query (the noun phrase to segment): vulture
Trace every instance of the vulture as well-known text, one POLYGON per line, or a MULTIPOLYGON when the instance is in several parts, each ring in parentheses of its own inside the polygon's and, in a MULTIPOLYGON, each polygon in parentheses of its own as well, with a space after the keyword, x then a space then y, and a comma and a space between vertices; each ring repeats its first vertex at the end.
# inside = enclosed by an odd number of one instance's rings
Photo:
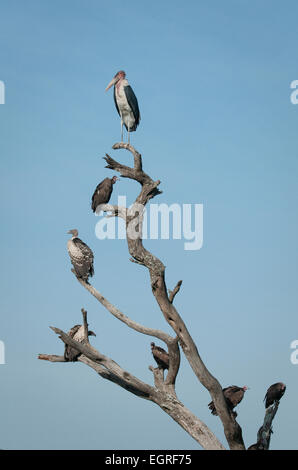
POLYGON ((264 398, 265 403, 265 407, 266 409, 274 403, 280 400, 284 394, 286 389, 286 385, 281 382, 279 382, 274 384, 269 387, 264 398))
POLYGON ((102 204, 107 204, 109 201, 113 190, 113 186, 117 180, 119 180, 120 179, 116 176, 111 177, 113 178, 105 178, 102 182, 98 184, 93 194, 92 199, 91 205, 93 212, 96 212, 97 207, 102 204))
POLYGON ((67 245, 68 252, 76 275, 78 279, 81 279, 87 283, 88 283, 89 276, 93 276, 94 272, 94 268, 93 264, 94 256, 92 251, 78 236, 78 229, 74 229, 69 231, 66 233, 72 234, 72 238, 68 240, 67 245))
POLYGON ((106 91, 114 85, 114 100, 117 111, 121 119, 121 141, 123 141, 123 123, 128 131, 128 144, 130 141, 130 132, 136 131, 138 125, 140 120, 140 113, 137 99, 133 91, 125 77, 126 77, 126 73, 123 71, 119 71, 114 77, 108 85, 105 91, 106 91))
POLYGON ((154 358, 160 369, 168 369, 169 367, 169 354, 162 348, 157 346, 156 347, 154 342, 151 342, 151 350, 154 358))
MULTIPOLYGON (((81 342, 79 343, 84 343, 84 327, 81 325, 74 325, 76 326, 72 327, 68 333, 69 336, 76 341, 81 342)), ((64 357, 66 361, 77 361, 77 360, 81 353, 78 350, 66 344, 65 345, 64 357)), ((88 330, 88 336, 96 336, 96 334, 92 331, 88 330)))
MULTIPOLYGON (((222 389, 229 409, 231 411, 240 403, 243 398, 245 391, 249 388, 245 386, 244 387, 240 387, 233 385, 226 388, 222 389)), ((212 400, 208 405, 209 409, 210 409, 212 414, 217 416, 217 412, 214 404, 212 400)))

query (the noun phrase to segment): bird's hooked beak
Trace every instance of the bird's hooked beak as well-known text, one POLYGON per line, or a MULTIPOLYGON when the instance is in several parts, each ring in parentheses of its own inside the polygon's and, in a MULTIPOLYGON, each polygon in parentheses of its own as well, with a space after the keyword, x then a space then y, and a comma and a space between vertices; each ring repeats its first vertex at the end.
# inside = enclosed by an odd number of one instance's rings
POLYGON ((88 335, 91 336, 96 336, 96 334, 92 331, 89 330, 88 335))
POLYGON ((112 86, 116 84, 119 79, 118 77, 114 77, 110 82, 106 88, 105 91, 108 91, 112 86))
POLYGON ((77 229, 72 229, 70 230, 66 233, 71 234, 74 236, 78 236, 78 232, 77 229))

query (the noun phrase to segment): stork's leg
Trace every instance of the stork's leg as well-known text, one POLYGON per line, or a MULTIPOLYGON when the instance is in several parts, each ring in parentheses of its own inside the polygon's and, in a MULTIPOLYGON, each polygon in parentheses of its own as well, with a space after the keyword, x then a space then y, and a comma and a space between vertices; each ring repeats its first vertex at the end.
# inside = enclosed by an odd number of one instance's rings
POLYGON ((128 144, 130 144, 130 129, 128 126, 128 144))
POLYGON ((121 116, 121 142, 123 142, 123 121, 121 116))

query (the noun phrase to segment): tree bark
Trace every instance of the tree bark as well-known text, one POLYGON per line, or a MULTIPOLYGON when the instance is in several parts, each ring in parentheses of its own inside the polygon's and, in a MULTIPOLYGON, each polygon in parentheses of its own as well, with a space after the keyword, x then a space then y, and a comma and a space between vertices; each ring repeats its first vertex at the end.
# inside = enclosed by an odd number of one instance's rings
MULTIPOLYGON (((101 377, 114 383, 137 396, 155 403, 177 423, 205 449, 212 449, 223 450, 224 447, 208 427, 179 401, 176 395, 175 384, 180 365, 180 345, 194 373, 199 381, 209 392, 223 426, 225 435, 231 450, 245 450, 241 428, 237 422, 234 413, 229 410, 220 383, 210 372, 201 358, 197 347, 182 318, 173 304, 175 297, 180 290, 183 281, 179 281, 172 291, 167 289, 165 278, 165 267, 162 261, 143 246, 142 231, 144 208, 151 199, 162 192, 158 189, 160 181, 155 181, 143 171, 142 159, 140 153, 129 144, 117 143, 112 149, 126 149, 133 155, 134 163, 133 168, 121 164, 107 154, 104 158, 109 169, 119 172, 122 177, 137 181, 141 186, 141 190, 134 203, 130 209, 108 204, 102 205, 100 209, 113 212, 111 216, 124 218, 126 225, 126 235, 128 250, 131 256, 131 261, 148 269, 152 293, 166 321, 171 327, 176 335, 172 336, 162 331, 144 326, 131 319, 111 303, 97 290, 90 284, 78 278, 79 283, 104 306, 107 311, 130 328, 139 333, 152 336, 162 341, 167 345, 169 357, 169 369, 165 378, 163 369, 150 366, 154 379, 154 386, 145 383, 131 374, 110 358, 104 355, 89 344, 88 333, 87 312, 82 309, 85 338, 84 344, 76 341, 60 329, 51 327, 65 344, 69 345, 80 353, 78 360, 96 371, 101 377)), ((275 408, 266 412, 264 423, 259 431, 258 440, 265 447, 269 448, 272 421, 278 408, 278 403, 275 408)), ((63 356, 40 354, 39 359, 54 362, 67 362, 63 356)))
POLYGON ((149 271, 152 291, 155 298, 165 319, 175 332, 185 355, 188 361, 199 381, 209 392, 215 405, 218 414, 223 424, 225 435, 231 449, 236 450, 244 450, 245 448, 242 436, 242 430, 235 418, 228 408, 222 390, 222 388, 217 379, 210 373, 199 355, 198 350, 185 324, 172 303, 172 295, 169 299, 165 281, 165 266, 157 257, 144 248, 142 240, 142 231, 143 213, 140 212, 139 205, 145 206, 151 198, 160 193, 157 187, 160 183, 159 180, 155 182, 146 174, 142 170, 141 155, 130 145, 118 143, 113 146, 114 149, 127 149, 134 155, 134 168, 125 167, 106 154, 105 160, 108 162, 107 168, 120 172, 121 176, 136 180, 142 185, 142 189, 135 202, 137 209, 132 208, 126 219, 127 242, 130 255, 140 264, 146 266, 149 271), (136 239, 131 237, 129 231, 130 225, 136 217, 138 218, 136 226, 141 235, 136 239))

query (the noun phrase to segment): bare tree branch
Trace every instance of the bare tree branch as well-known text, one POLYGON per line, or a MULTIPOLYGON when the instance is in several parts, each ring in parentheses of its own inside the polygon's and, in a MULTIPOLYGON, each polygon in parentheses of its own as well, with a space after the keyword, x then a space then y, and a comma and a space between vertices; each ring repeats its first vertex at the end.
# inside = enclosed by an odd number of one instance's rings
POLYGON ((132 381, 126 380, 126 374, 122 377, 118 375, 111 372, 111 371, 97 363, 91 360, 87 356, 81 355, 77 360, 83 363, 94 369, 102 378, 110 381, 121 387, 131 393, 141 398, 151 401, 151 396, 149 392, 146 387, 138 386, 139 385, 132 381))
POLYGON ((121 142, 122 143, 118 143, 114 144, 112 148, 115 150, 120 149, 126 149, 130 151, 133 155, 134 159, 134 169, 137 171, 142 171, 142 163, 141 154, 133 147, 129 144, 128 144, 121 142))
POLYGON ((280 401, 276 401, 275 403, 266 409, 265 414, 263 425, 259 429, 257 436, 257 443, 250 446, 247 450, 269 450, 271 435, 273 433, 272 424, 278 409, 280 401))
POLYGON ((93 286, 88 283, 84 282, 82 279, 78 279, 81 285, 91 293, 111 314, 124 323, 129 327, 140 333, 158 338, 166 343, 169 351, 169 360, 170 364, 169 369, 167 376, 166 383, 170 385, 170 384, 174 385, 179 370, 180 362, 180 352, 178 344, 178 337, 174 338, 160 330, 155 329, 144 326, 132 320, 118 309, 99 293, 93 286))
POLYGON ((168 290, 169 295, 169 299, 170 303, 173 303, 175 297, 180 290, 180 288, 182 284, 182 280, 179 280, 177 284, 173 290, 173 291, 168 290))
POLYGON ((125 220, 126 220, 127 210, 125 207, 116 205, 106 204, 99 204, 96 209, 96 214, 99 215, 101 211, 106 212, 112 212, 111 216, 106 216, 109 217, 113 217, 117 216, 125 220))
MULTIPOLYGON (((199 354, 196 346, 185 324, 168 297, 165 279, 165 266, 157 257, 144 248, 141 236, 135 239, 130 237, 129 230, 129 225, 135 216, 135 214, 128 216, 126 222, 128 251, 134 259, 148 268, 150 275, 152 291, 155 298, 166 320, 176 333, 185 355, 198 379, 201 383, 209 392, 215 405, 218 414, 223 424, 225 435, 231 449, 236 450, 241 450, 245 449, 241 428, 232 413, 230 413, 219 382, 207 369, 199 354)), ((138 181, 142 186, 141 192, 136 199, 135 203, 145 206, 151 198, 160 193, 157 189, 159 181, 155 182, 145 173, 142 171, 123 166, 107 155, 106 160, 109 168, 119 172, 124 176, 138 181)), ((140 226, 139 233, 142 234, 142 214, 138 214, 138 222, 140 226)), ((127 148, 120 144, 115 144, 112 148, 127 148)), ((131 147, 128 149, 133 153, 131 147)), ((140 154, 136 151, 139 156, 141 160, 140 154)))
POLYGON ((84 341, 87 343, 85 344, 89 344, 88 326, 87 319, 87 311, 82 308, 81 310, 83 318, 84 336, 84 341))
MULTIPOLYGON (((140 388, 135 386, 135 384, 129 383, 125 380, 122 381, 117 375, 113 375, 110 371, 104 369, 100 366, 84 356, 80 356, 79 360, 94 369, 100 376, 113 382, 130 392, 140 397, 151 401, 155 403, 173 419, 200 444, 205 450, 225 450, 224 446, 219 441, 206 425, 194 415, 178 400, 174 394, 169 393, 169 389, 165 386, 163 381, 155 381, 156 389, 149 386, 150 394, 144 393, 140 388)), ((152 368, 157 376, 162 371, 152 368)))
POLYGON ((94 296, 111 314, 119 320, 124 323, 129 327, 140 333, 151 336, 155 337, 165 342, 168 346, 172 343, 176 342, 175 338, 164 332, 160 330, 147 327, 140 324, 131 319, 123 313, 116 307, 112 304, 94 287, 81 279, 77 278, 80 284, 94 296))
MULTIPOLYGON (((147 203, 162 192, 158 189, 160 181, 155 181, 143 171, 141 154, 131 145, 117 142, 112 149, 126 149, 133 155, 134 163, 134 168, 121 164, 107 154, 104 158, 107 164, 106 168, 119 172, 121 176, 137 181, 141 186, 141 190, 134 203, 129 209, 108 204, 101 206, 101 210, 112 212, 112 216, 121 217, 125 220, 128 250, 131 256, 131 261, 148 269, 150 277, 152 292, 166 321, 171 327, 175 333, 175 338, 160 330, 146 327, 132 320, 125 315, 97 291, 94 287, 78 278, 78 281, 116 318, 137 332, 155 337, 166 343, 169 355, 169 371, 164 379, 164 370, 160 368, 149 367, 154 376, 154 387, 147 384, 123 369, 112 359, 102 354, 85 341, 85 345, 75 341, 62 331, 57 328, 51 328, 59 335, 63 342, 78 350, 81 354, 78 360, 92 368, 103 378, 115 383, 128 391, 157 404, 197 441, 201 444, 204 449, 225 449, 206 425, 189 411, 177 398, 175 390, 175 383, 180 364, 180 344, 186 357, 196 376, 200 382, 209 392, 223 426, 230 449, 237 450, 245 450, 241 428, 236 420, 236 413, 231 412, 227 405, 220 383, 209 371, 199 354, 197 347, 185 324, 173 303, 181 287, 182 281, 178 282, 173 291, 167 290, 165 278, 165 267, 161 260, 143 246, 142 233, 144 210, 147 203)), ((274 409, 266 410, 265 421, 258 434, 258 445, 269 448, 270 437, 272 430, 272 423, 278 407, 278 403, 274 409)), ((39 359, 55 362, 66 362, 62 356, 40 354, 39 359)), ((84 320, 85 337, 88 330, 87 319, 85 315, 84 320)))
POLYGON ((103 362, 105 357, 102 355, 94 348, 89 344, 85 344, 77 341, 72 338, 66 333, 62 330, 58 328, 50 326, 50 327, 59 337, 64 343, 72 347, 81 353, 85 355, 94 361, 103 362))
POLYGON ((198 442, 200 443, 205 450, 225 450, 224 446, 219 441, 207 426, 180 402, 175 395, 160 391, 159 394, 157 404, 176 422, 198 442))
POLYGON ((178 338, 177 336, 174 340, 169 343, 168 342, 169 364, 169 368, 165 382, 166 385, 170 385, 174 386, 175 384, 176 378, 178 374, 180 365, 180 351, 178 343, 178 338))
MULTIPOLYGON (((159 180, 155 182, 142 170, 142 164, 141 155, 131 146, 127 144, 122 143, 118 143, 113 146, 113 149, 119 149, 124 148, 129 150, 133 154, 134 158, 134 168, 129 167, 121 164, 115 160, 107 154, 104 158, 107 163, 106 168, 111 169, 120 173, 122 177, 127 178, 133 179, 141 184, 145 193, 149 193, 153 190, 152 198, 156 195, 161 194, 161 191, 156 188, 160 184, 159 180)), ((137 200, 138 203, 145 205, 141 200, 137 200)))
POLYGON ((164 370, 160 368, 157 367, 149 366, 149 370, 153 373, 154 378, 154 382, 157 389, 162 389, 164 385, 164 370))
MULTIPOLYGON (((77 360, 87 365, 96 371, 101 377, 110 381, 141 398, 151 401, 157 405, 170 416, 198 442, 203 448, 213 450, 224 450, 223 446, 205 424, 189 411, 176 397, 171 388, 163 382, 160 388, 150 386, 123 369, 114 361, 98 351, 89 344, 83 344, 74 340, 68 335, 58 328, 51 327, 63 342, 78 350, 81 354, 77 360)), ((48 358, 52 356, 41 354, 39 358, 42 359, 48 358)))
POLYGON ((45 354, 39 354, 38 357, 39 360, 44 360, 52 362, 67 362, 64 357, 64 356, 53 355, 45 354))
POLYGON ((273 432, 272 427, 272 423, 277 412, 279 405, 279 401, 278 401, 273 404, 273 405, 266 409, 264 420, 262 427, 259 429, 258 434, 258 443, 259 441, 264 450, 268 450, 269 448, 271 435, 273 432))
POLYGON ((136 260, 132 258, 129 259, 129 260, 134 263, 137 264, 142 265, 140 266, 145 266, 143 263, 136 260))
POLYGON ((74 340, 60 329, 53 327, 49 327, 60 337, 63 342, 76 349, 82 354, 92 361, 92 362, 97 363, 106 368, 109 372, 120 380, 127 384, 127 386, 132 386, 138 389, 149 396, 154 390, 152 387, 146 384, 123 369, 114 361, 110 358, 102 354, 94 348, 89 344, 84 344, 74 340))

